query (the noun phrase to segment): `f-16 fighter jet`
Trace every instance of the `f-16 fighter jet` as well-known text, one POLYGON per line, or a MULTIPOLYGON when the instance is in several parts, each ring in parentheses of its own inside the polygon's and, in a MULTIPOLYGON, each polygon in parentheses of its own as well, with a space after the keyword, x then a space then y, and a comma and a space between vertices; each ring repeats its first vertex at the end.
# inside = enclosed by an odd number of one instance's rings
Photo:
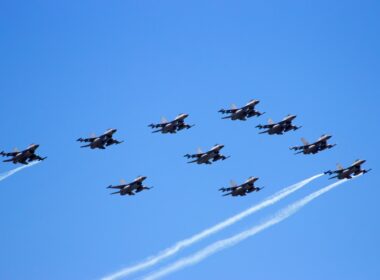
POLYGON ((164 134, 171 133, 169 134, 174 134, 184 129, 189 129, 195 125, 189 125, 185 123, 185 119, 190 115, 187 114, 179 114, 173 121, 169 121, 164 118, 162 120, 160 124, 152 124, 148 125, 153 129, 159 128, 156 130, 152 132, 155 133, 160 132, 164 134))
POLYGON ((82 142, 89 143, 89 144, 81 146, 81 148, 88 147, 92 149, 97 149, 95 148, 101 149, 105 149, 106 146, 109 146, 115 144, 120 144, 124 142, 113 139, 113 134, 116 133, 117 129, 110 129, 105 132, 105 133, 98 137, 94 136, 89 138, 81 138, 77 139, 77 141, 82 142))
POLYGON ((225 145, 220 145, 216 144, 215 146, 211 148, 208 152, 202 152, 199 148, 198 153, 190 155, 191 154, 187 154, 183 157, 189 158, 187 159, 194 158, 196 159, 187 163, 207 164, 212 164, 212 162, 215 162, 219 160, 225 160, 230 157, 229 156, 227 157, 223 155, 220 154, 221 149, 223 149, 225 145))
POLYGON ((266 129, 265 131, 261 132, 260 133, 260 134, 267 133, 270 135, 274 135, 275 134, 280 135, 291 130, 297 130, 301 128, 293 125, 292 122, 296 117, 295 115, 288 115, 281 121, 277 123, 275 123, 270 119, 268 120, 268 124, 266 125, 260 125, 256 126, 257 128, 262 129, 266 129))
POLYGON ((291 147, 290 149, 298 152, 294 154, 300 154, 302 153, 306 155, 309 154, 315 154, 319 152, 324 150, 333 148, 336 144, 331 145, 326 142, 333 136, 327 135, 322 135, 317 141, 311 144, 306 140, 303 138, 301 138, 301 142, 302 141, 304 145, 303 146, 299 146, 291 147))
POLYGON ((42 161, 46 159, 48 157, 39 157, 41 156, 35 154, 35 152, 38 148, 40 146, 36 144, 32 144, 26 149, 22 151, 17 151, 17 149, 15 149, 16 151, 14 152, 6 153, 2 151, 0 155, 6 157, 13 157, 10 159, 5 160, 2 162, 13 162, 14 164, 19 163, 27 165, 28 164, 33 161, 42 161))
POLYGON ((231 182, 231 187, 227 188, 221 188, 220 191, 225 192, 229 192, 223 195, 224 196, 229 196, 227 195, 236 196, 245 196, 249 193, 256 192, 258 192, 264 188, 255 187, 254 184, 259 178, 251 177, 250 176, 243 184, 239 185, 233 182, 231 182))
POLYGON ((338 165, 338 169, 334 171, 329 170, 324 173, 330 175, 336 174, 337 175, 332 177, 328 179, 332 179, 337 178, 340 180, 345 179, 352 179, 353 176, 357 176, 363 174, 365 174, 371 171, 371 169, 367 170, 363 170, 360 166, 366 162, 366 160, 356 160, 352 165, 347 168, 343 168, 339 163, 338 165))
POLYGON ((225 114, 229 114, 228 116, 221 118, 223 119, 240 120, 244 121, 254 116, 260 116, 265 113, 260 112, 255 110, 255 106, 261 102, 258 100, 252 100, 249 102, 244 106, 240 108, 238 108, 234 105, 233 104, 231 109, 223 109, 219 110, 220 113, 225 114))
POLYGON ((143 186, 143 181, 147 179, 148 178, 144 176, 140 176, 134 180, 134 181, 130 183, 126 183, 124 180, 121 180, 121 185, 113 186, 111 185, 106 188, 114 189, 118 189, 119 191, 111 193, 112 194, 129 195, 134 195, 144 190, 148 190, 154 188, 152 187, 143 186))

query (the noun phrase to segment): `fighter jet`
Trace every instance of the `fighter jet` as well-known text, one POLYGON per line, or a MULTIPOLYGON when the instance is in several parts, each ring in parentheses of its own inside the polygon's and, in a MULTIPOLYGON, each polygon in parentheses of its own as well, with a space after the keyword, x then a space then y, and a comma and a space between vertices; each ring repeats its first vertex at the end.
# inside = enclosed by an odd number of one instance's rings
POLYGON ((366 162, 366 160, 356 160, 352 165, 347 168, 343 168, 339 163, 337 166, 338 170, 333 171, 329 170, 324 173, 330 175, 336 174, 338 174, 328 179, 332 179, 337 178, 340 180, 345 179, 352 179, 354 175, 355 176, 356 176, 370 172, 372 169, 367 170, 363 170, 360 166, 366 162))
POLYGON ((222 118, 222 119, 226 119, 237 120, 245 121, 249 118, 253 117, 254 116, 260 116, 265 113, 260 112, 255 110, 255 106, 261 102, 258 100, 251 100, 244 106, 240 108, 238 108, 234 105, 233 104, 231 109, 223 109, 219 110, 220 113, 225 114, 229 114, 229 115, 222 118))
POLYGON ((270 135, 274 135, 275 134, 280 135, 291 130, 297 130, 301 128, 301 126, 299 127, 293 125, 292 122, 297 116, 295 115, 288 115, 281 121, 277 123, 274 123, 273 120, 269 119, 267 125, 260 125, 256 126, 257 128, 262 129, 268 129, 260 133, 260 134, 267 133, 270 135))
POLYGON ((148 125, 153 129, 159 128, 159 129, 152 132, 153 133, 154 133, 160 132, 164 134, 171 133, 169 134, 174 134, 184 129, 189 129, 195 125, 190 125, 185 123, 185 119, 190 115, 186 114, 179 114, 173 121, 169 121, 164 118, 162 118, 162 120, 160 124, 152 124, 148 125))
POLYGON ((134 195, 144 190, 148 190, 154 188, 152 187, 143 186, 143 182, 148 178, 144 176, 138 176, 133 182, 129 183, 127 183, 123 180, 121 180, 121 185, 113 186, 111 185, 106 188, 113 189, 118 189, 119 191, 111 193, 112 194, 120 194, 121 196, 128 195, 134 195))
POLYGON ((226 196, 230 195, 235 197, 236 196, 246 196, 248 193, 257 192, 261 191, 263 188, 256 187, 254 186, 255 182, 260 178, 250 177, 243 184, 239 185, 238 186, 235 182, 231 181, 231 187, 218 189, 223 192, 229 192, 225 194, 222 196, 226 196))
POLYGON ((291 150, 298 151, 298 152, 294 154, 300 154, 302 153, 306 155, 309 154, 315 154, 319 152, 324 150, 333 148, 336 144, 331 145, 326 142, 333 136, 329 135, 322 135, 317 141, 311 144, 306 140, 304 138, 300 138, 304 145, 300 146, 290 147, 291 150))
POLYGON ((110 129, 100 136, 95 136, 88 138, 80 138, 76 141, 89 143, 89 144, 81 146, 81 148, 88 147, 92 149, 97 149, 95 148, 101 149, 105 149, 106 146, 109 146, 115 144, 120 144, 124 142, 125 141, 120 141, 113 139, 113 134, 116 133, 117 129, 110 129))
POLYGON ((217 144, 215 146, 211 148, 208 152, 202 152, 199 148, 198 153, 194 154, 187 154, 183 157, 189 158, 187 159, 194 158, 196 159, 187 163, 207 164, 212 164, 212 162, 215 162, 219 160, 225 160, 230 157, 229 156, 227 157, 223 155, 220 154, 221 149, 223 149, 225 145, 221 145, 217 144))
POLYGON ((13 162, 14 164, 19 163, 27 165, 28 164, 33 161, 42 161, 46 159, 48 157, 39 157, 41 156, 35 154, 36 150, 38 149, 39 145, 35 144, 31 144, 28 148, 22 151, 18 151, 15 148, 15 152, 13 152, 5 153, 4 151, 0 152, 0 155, 6 157, 13 157, 10 159, 5 160, 2 162, 13 162))

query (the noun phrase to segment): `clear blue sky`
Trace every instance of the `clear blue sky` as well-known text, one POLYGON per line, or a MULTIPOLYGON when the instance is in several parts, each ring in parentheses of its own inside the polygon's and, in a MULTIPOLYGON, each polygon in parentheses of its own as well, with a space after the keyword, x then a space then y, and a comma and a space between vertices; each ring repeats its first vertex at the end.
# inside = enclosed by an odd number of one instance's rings
MULTIPOLYGON (((284 187, 325 170, 333 168, 337 162, 347 165, 357 158, 366 158, 373 172, 341 187, 315 202, 287 221, 237 246, 214 256, 202 263, 174 274, 166 279, 263 279, 312 280, 317 279, 380 280, 380 260, 379 185, 375 182, 379 168, 378 152, 380 48, 379 25, 379 1, 152 1, 13 1, 0 3, 0 93, 2 134, 0 150, 25 147, 32 142, 41 144, 39 154, 49 157, 46 161, 0 182, 0 279, 56 280, 95 279, 140 260, 172 244, 245 209, 284 187), (258 109, 268 114, 243 123, 221 120, 217 111, 234 103, 242 105, 252 98, 261 99, 258 109), (176 135, 153 135, 147 125, 163 116, 170 118, 182 112, 190 113, 189 122, 197 124, 195 128, 176 135), (299 143, 300 136, 313 141, 323 133, 333 133, 337 148, 315 156, 294 156, 288 147, 299 143), (276 121, 289 113, 298 114, 297 125, 303 125, 302 130, 278 137, 257 134, 255 126, 271 117, 276 121), (217 143, 225 144, 225 154, 233 156, 228 160, 211 166, 188 165, 182 155, 196 150, 200 146, 205 149, 217 143), (217 190, 233 179, 240 182, 252 175, 261 177, 258 185, 268 186, 263 192, 242 198, 223 198, 217 190), (95 133, 99 134, 109 127, 119 128, 116 138, 126 141, 105 151, 81 149, 75 139, 95 133), (139 175, 148 175, 147 183, 156 187, 133 197, 110 196, 105 187, 122 179, 130 180, 139 175)), ((227 237, 253 225, 281 207, 329 183, 324 177, 287 200, 180 254, 184 256, 219 238, 227 237)), ((13 168, 11 164, 0 163, 0 173, 13 168)))

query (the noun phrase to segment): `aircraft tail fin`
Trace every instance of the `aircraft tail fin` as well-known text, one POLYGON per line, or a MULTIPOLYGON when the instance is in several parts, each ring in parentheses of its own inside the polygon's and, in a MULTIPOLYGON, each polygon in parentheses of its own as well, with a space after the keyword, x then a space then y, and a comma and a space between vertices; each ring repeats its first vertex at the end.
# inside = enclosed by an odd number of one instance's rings
POLYGON ((301 138, 302 143, 306 146, 310 144, 309 143, 305 138, 301 138))

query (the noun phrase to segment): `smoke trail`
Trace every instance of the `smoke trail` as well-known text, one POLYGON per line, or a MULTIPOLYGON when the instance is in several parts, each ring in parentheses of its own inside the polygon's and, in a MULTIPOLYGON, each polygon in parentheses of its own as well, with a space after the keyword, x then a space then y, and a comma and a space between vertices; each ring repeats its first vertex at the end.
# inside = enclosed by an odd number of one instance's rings
POLYGON ((154 280, 159 279, 172 273, 191 265, 194 265, 214 254, 220 251, 233 246, 258 233, 272 226, 281 222, 294 214, 313 200, 343 183, 348 180, 342 180, 328 186, 311 194, 300 200, 292 204, 280 211, 272 218, 263 223, 253 227, 230 238, 218 241, 202 250, 201 250, 189 257, 184 258, 165 268, 142 279, 144 280, 154 280))
POLYGON ((32 166, 40 162, 38 161, 34 161, 28 164, 29 165, 24 165, 16 168, 12 170, 5 172, 1 174, 0 175, 0 181, 1 181, 14 174, 24 169, 32 166))
POLYGON ((191 237, 178 242, 173 246, 133 266, 128 267, 111 275, 102 278, 102 280, 115 280, 148 268, 169 257, 175 254, 181 250, 207 237, 220 231, 229 226, 230 226, 248 216, 283 199, 312 181, 324 175, 322 174, 318 174, 293 185, 282 190, 258 204, 222 222, 191 237))

